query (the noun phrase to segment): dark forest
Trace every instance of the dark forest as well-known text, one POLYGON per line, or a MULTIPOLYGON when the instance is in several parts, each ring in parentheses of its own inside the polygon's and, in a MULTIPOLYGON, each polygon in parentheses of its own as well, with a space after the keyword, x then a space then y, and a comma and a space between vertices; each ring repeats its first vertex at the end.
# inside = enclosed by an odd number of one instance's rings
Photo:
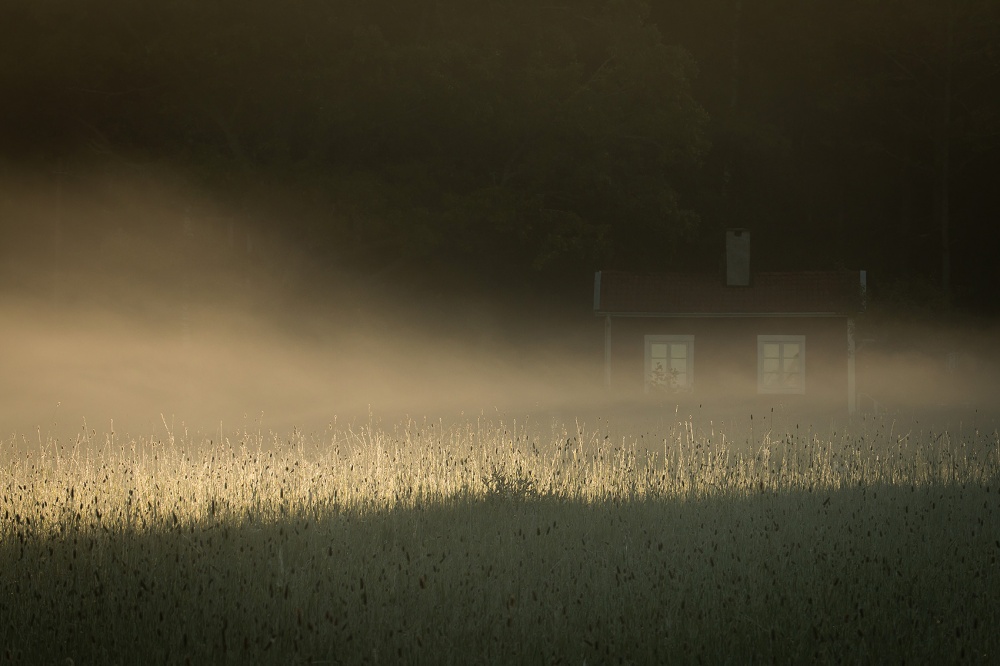
MULTIPOLYGON (((38 1, 11 0, 0 7, 0 163, 6 174, 29 171, 44 175, 52 192, 71 186, 74 175, 107 163, 170 170, 249 220, 270 202, 283 213, 255 223, 298 246, 313 266, 337 265, 392 281, 417 274, 433 284, 463 283, 488 292, 533 293, 586 309, 592 272, 604 268, 656 271, 718 269, 723 229, 742 226, 754 232, 754 267, 765 270, 861 268, 869 271, 872 293, 891 307, 995 314, 1000 208, 995 192, 1000 163, 1000 4, 991 0, 653 0, 576 0, 563 4, 521 0, 308 0, 38 1)), ((66 216, 59 231, 63 255, 90 232, 66 216)))

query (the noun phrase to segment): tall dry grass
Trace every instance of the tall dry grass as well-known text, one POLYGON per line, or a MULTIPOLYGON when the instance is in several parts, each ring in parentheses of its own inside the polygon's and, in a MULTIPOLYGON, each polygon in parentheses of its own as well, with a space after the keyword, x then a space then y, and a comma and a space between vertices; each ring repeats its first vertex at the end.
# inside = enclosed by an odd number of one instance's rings
POLYGON ((450 425, 427 420, 385 427, 375 424, 280 436, 246 430, 205 440, 166 426, 161 436, 134 438, 88 431, 72 442, 40 441, 25 454, 26 441, 8 440, 0 480, 0 659, 10 663, 379 663, 931 662, 1000 660, 1000 438, 997 432, 904 429, 889 419, 867 420, 833 435, 756 425, 754 430, 680 418, 640 432, 620 423, 526 425, 479 418, 450 425))

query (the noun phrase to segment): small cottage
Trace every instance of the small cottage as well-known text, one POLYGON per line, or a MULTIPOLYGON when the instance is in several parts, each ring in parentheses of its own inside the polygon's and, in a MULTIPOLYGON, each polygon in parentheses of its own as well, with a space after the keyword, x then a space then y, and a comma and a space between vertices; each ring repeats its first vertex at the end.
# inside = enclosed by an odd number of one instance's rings
POLYGON ((604 319, 604 382, 616 394, 666 395, 679 402, 769 405, 781 404, 792 407, 832 407, 854 413, 856 405, 854 320, 865 307, 866 271, 750 272, 749 231, 738 229, 727 231, 725 274, 639 274, 617 271, 600 271, 595 274, 594 313, 604 319))

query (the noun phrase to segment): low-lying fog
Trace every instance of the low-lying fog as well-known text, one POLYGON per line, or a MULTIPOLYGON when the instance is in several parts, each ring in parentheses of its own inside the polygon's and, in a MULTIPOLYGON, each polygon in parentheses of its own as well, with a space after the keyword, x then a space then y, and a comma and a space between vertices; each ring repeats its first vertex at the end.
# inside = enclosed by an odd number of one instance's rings
POLYGON ((246 205, 235 211, 191 194, 189 188, 165 180, 102 174, 57 184, 54 179, 9 181, 0 189, 2 309, 0 313, 0 427, 5 437, 13 433, 68 435, 87 427, 135 434, 163 431, 163 421, 209 433, 224 429, 322 429, 335 418, 342 424, 369 418, 426 417, 491 410, 525 411, 593 397, 599 390, 600 323, 588 315, 566 328, 523 313, 519 322, 502 313, 496 298, 457 290, 450 295, 402 268, 321 266, 282 232, 281 216, 246 205))
POLYGON ((188 338, 134 322, 115 314, 78 312, 57 321, 24 307, 5 310, 0 343, 3 347, 0 420, 5 432, 78 429, 84 420, 99 431, 108 429, 113 418, 116 431, 143 435, 162 428, 161 418, 208 432, 247 427, 255 431, 261 419, 264 430, 320 429, 334 419, 365 422, 369 409, 382 419, 408 415, 419 418, 496 409, 512 413, 565 404, 574 396, 585 396, 597 373, 586 377, 585 363, 573 368, 540 346, 519 351, 443 336, 439 341, 417 325, 387 319, 385 323, 359 323, 358 330, 300 339, 254 318, 229 313, 206 328, 193 324, 188 338))
MULTIPOLYGON (((551 413, 571 422, 576 414, 630 404, 623 396, 607 396, 602 387, 603 327, 589 312, 590 285, 580 285, 581 303, 547 312, 536 303, 522 309, 495 294, 448 293, 404 271, 371 268, 321 266, 282 232, 279 208, 214 201, 174 179, 102 174, 61 179, 7 176, 0 191, 0 436, 71 437, 84 428, 137 436, 163 433, 164 422, 208 435, 245 429, 322 431, 329 423, 367 422, 369 412, 381 420, 495 413, 510 419, 529 413, 551 413)), ((866 410, 995 412, 1000 400, 995 330, 980 323, 962 330, 916 322, 891 322, 872 316, 858 327, 858 388, 866 410)))

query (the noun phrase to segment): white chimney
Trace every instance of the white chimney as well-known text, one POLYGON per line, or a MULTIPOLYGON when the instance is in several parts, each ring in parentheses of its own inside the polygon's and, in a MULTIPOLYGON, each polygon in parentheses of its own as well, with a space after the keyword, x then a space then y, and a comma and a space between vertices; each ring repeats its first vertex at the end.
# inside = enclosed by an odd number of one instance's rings
POLYGON ((746 229, 728 229, 726 233, 726 286, 750 286, 750 232, 746 229))

